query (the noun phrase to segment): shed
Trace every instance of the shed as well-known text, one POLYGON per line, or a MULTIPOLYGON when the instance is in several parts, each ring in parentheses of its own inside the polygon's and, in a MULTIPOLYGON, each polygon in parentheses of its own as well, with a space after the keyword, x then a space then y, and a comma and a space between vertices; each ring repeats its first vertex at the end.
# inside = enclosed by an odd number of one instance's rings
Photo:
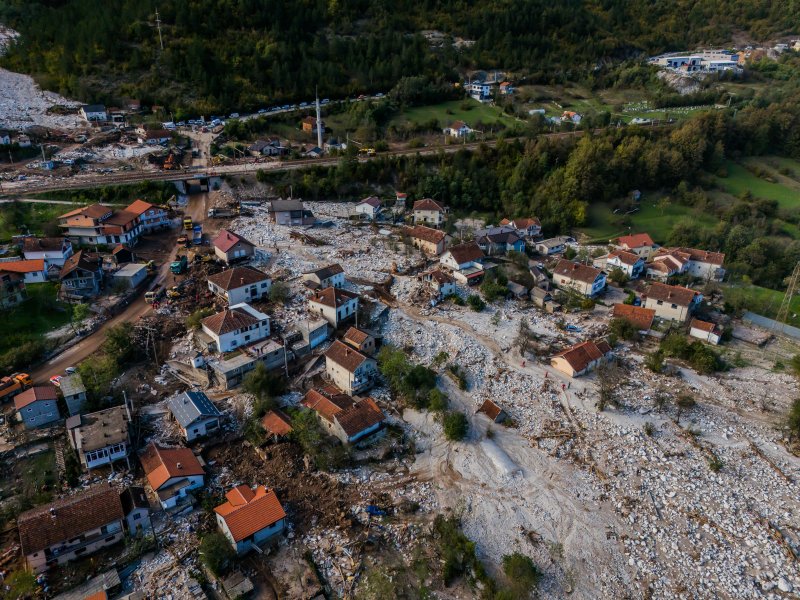
POLYGON ((147 278, 147 265, 134 263, 129 263, 122 267, 113 274, 113 278, 115 282, 125 282, 129 289, 135 289, 147 278))

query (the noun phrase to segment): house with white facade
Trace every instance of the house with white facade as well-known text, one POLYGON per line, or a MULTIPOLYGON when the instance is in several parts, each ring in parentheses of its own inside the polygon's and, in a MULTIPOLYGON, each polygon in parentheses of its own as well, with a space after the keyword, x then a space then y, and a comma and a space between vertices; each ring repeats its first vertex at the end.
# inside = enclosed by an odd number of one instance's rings
POLYGON ((48 273, 44 259, 25 260, 0 260, 0 271, 20 274, 23 278, 24 283, 27 285, 39 283, 46 283, 48 280, 48 273))
POLYGON ((430 198, 427 198, 416 201, 413 206, 413 222, 415 225, 420 224, 432 227, 440 227, 445 222, 447 210, 444 206, 430 198))
POLYGON ((270 333, 270 320, 268 316, 246 303, 240 303, 204 319, 201 323, 202 331, 212 339, 218 352, 229 352, 241 347, 246 346, 268 337, 270 333))
POLYGON ((254 268, 247 266, 236 266, 215 274, 208 277, 208 289, 217 296, 225 299, 229 306, 261 299, 268 296, 272 282, 268 275, 254 268))
POLYGON ((205 480, 205 471, 199 459, 190 449, 183 447, 170 448, 161 446, 152 441, 144 450, 140 458, 149 486, 158 497, 162 509, 172 509, 191 500, 190 492, 203 487, 205 480))
POLYGON ((312 389, 304 397, 302 405, 316 413, 321 423, 328 433, 337 437, 345 444, 354 443, 366 437, 379 430, 385 420, 385 416, 374 400, 368 397, 357 400, 346 394, 335 393, 331 390, 318 390, 312 389))
POLYGON ((631 279, 635 279, 641 276, 645 269, 645 259, 631 252, 620 250, 614 250, 608 254, 597 258, 593 262, 594 266, 609 272, 615 269, 621 270, 624 273, 631 279))
POLYGON ((108 120, 108 114, 105 106, 101 104, 92 104, 90 105, 82 105, 79 110, 79 113, 82 118, 88 122, 104 122, 108 120))
POLYGON ((34 386, 20 393, 14 397, 15 408, 20 419, 24 424, 26 428, 30 429, 57 422, 61 418, 57 404, 57 394, 55 386, 34 386))
POLYGON ((75 450, 83 467, 89 470, 100 466, 111 465, 113 471, 113 462, 124 460, 130 469, 129 456, 130 452, 129 419, 127 408, 123 406, 117 406, 88 414, 71 416, 66 420, 66 427, 70 444, 75 450))
POLYGON ((456 286, 455 279, 440 269, 433 269, 419 275, 419 277, 434 300, 440 300, 456 293, 456 286))
POLYGON ((456 120, 447 127, 443 129, 443 133, 448 136, 459 138, 467 137, 475 131, 467 125, 464 121, 456 120))
POLYGON ((171 223, 168 211, 162 207, 151 204, 142 200, 136 200, 124 209, 129 213, 137 215, 143 232, 150 232, 156 230, 165 229, 171 227, 171 223))
POLYGON ((42 573, 52 567, 88 556, 102 549, 124 540, 123 513, 119 492, 107 483, 102 483, 21 513, 17 518, 20 543, 27 568, 35 573, 42 573))
POLYGON ((658 248, 648 233, 638 233, 618 237, 611 240, 612 246, 616 249, 630 252, 642 257, 645 261, 649 261, 658 248))
POLYGON ((190 442, 198 438, 218 432, 220 428, 221 414, 205 393, 198 391, 187 391, 170 398, 167 403, 169 409, 187 441, 190 442))
POLYGON ((606 273, 598 268, 571 261, 564 259, 560 259, 553 271, 553 282, 563 289, 570 289, 586 297, 592 297, 598 294, 604 290, 606 286, 606 273))
POLYGON ((610 345, 604 340, 597 341, 587 341, 579 343, 555 355, 551 360, 551 366, 555 369, 571 377, 577 377, 586 373, 594 369, 603 362, 609 359, 612 353, 610 345))
POLYGON ((130 247, 135 245, 142 230, 138 214, 126 210, 115 210, 110 207, 98 204, 79 208, 59 216, 59 225, 64 231, 65 235, 81 244, 90 245, 107 245, 124 244, 130 247))
POLYGON ((318 315, 325 320, 335 328, 341 323, 355 317, 358 311, 359 299, 359 295, 342 289, 329 287, 321 291, 313 294, 309 297, 308 304, 308 309, 310 314, 318 315))
POLYGON ((64 237, 47 238, 25 237, 22 243, 23 256, 28 260, 35 260, 39 259, 44 260, 45 268, 49 270, 52 267, 62 267, 67 259, 74 254, 72 244, 69 239, 64 237))
POLYGON ((344 271, 341 265, 337 263, 326 266, 309 272, 303 273, 302 279, 310 289, 324 289, 329 287, 342 288, 345 282, 345 276, 344 271))
POLYGON ((336 339, 325 353, 326 363, 326 375, 338 388, 348 394, 358 394, 370 388, 374 385, 377 375, 377 363, 374 359, 358 351, 352 347, 336 339))
POLYGON ((483 261, 485 257, 483 250, 474 242, 469 242, 453 246, 446 250, 440 259, 440 264, 450 270, 457 281, 469 285, 474 284, 480 281, 484 274, 483 261))
POLYGON ((718 345, 720 342, 722 337, 722 333, 714 322, 703 321, 699 319, 693 318, 690 323, 689 328, 689 336, 696 338, 713 345, 718 345))
POLYGON ((234 261, 246 259, 254 255, 255 251, 255 245, 239 235, 222 228, 212 243, 214 247, 216 256, 227 264, 229 264, 234 261))
POLYGON ((355 210, 356 215, 369 220, 375 220, 380 214, 382 207, 381 200, 376 196, 371 196, 362 200, 356 205, 355 210))
POLYGON ((642 296, 643 306, 655 310, 658 317, 667 320, 686 322, 691 314, 702 301, 703 296, 700 292, 681 286, 674 286, 654 281, 642 296))
POLYGON ((219 529, 231 544, 237 555, 243 555, 282 532, 285 528, 286 514, 274 491, 260 485, 253 489, 246 485, 239 485, 226 493, 226 502, 214 508, 219 529))
POLYGON ((543 255, 548 256, 565 252, 568 242, 572 239, 565 236, 556 237, 540 241, 535 244, 535 248, 537 252, 543 255))

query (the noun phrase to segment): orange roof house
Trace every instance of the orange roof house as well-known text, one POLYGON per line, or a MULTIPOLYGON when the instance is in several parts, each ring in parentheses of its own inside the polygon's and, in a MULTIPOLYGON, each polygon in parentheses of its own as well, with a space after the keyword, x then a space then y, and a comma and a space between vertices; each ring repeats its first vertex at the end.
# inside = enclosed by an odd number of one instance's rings
POLYGON ((168 509, 183 503, 189 491, 203 487, 205 471, 199 460, 190 449, 182 447, 170 448, 160 446, 153 442, 147 446, 140 458, 149 485, 158 496, 163 508, 168 509))
POLYGON ((264 486, 257 486, 254 490, 246 485, 239 485, 226 493, 226 502, 214 508, 219 528, 239 555, 246 554, 251 548, 268 540, 282 531, 285 525, 286 513, 273 490, 269 490, 264 486))
POLYGON ((551 366, 559 371, 572 377, 576 377, 586 373, 594 368, 611 354, 611 347, 605 340, 598 341, 588 341, 577 344, 554 356, 551 360, 551 366))

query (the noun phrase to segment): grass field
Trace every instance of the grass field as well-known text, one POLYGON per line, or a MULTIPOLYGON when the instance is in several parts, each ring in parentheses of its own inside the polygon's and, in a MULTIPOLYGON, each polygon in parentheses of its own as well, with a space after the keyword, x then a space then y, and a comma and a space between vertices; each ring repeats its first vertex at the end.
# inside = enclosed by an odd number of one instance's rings
MULTIPOLYGON (((747 286, 730 285, 724 287, 725 300, 736 306, 745 306, 752 312, 774 319, 784 297, 784 292, 753 285, 747 286)), ((800 296, 796 294, 792 301, 786 322, 791 325, 800 327, 800 296)))
POLYGON ((499 108, 478 102, 474 100, 457 100, 434 105, 409 108, 392 118, 389 124, 400 125, 407 123, 424 124, 434 121, 438 121, 440 127, 444 127, 456 120, 461 120, 474 128, 479 121, 484 127, 499 123, 509 127, 519 122, 515 118, 502 112, 499 108))
POLYGON ((0 480, 0 497, 16 495, 35 503, 47 502, 53 495, 52 491, 58 482, 58 475, 55 460, 55 451, 50 448, 43 452, 17 460, 6 478, 0 480))
POLYGON ((606 241, 610 238, 628 233, 645 232, 649 233, 655 242, 663 244, 675 223, 682 218, 689 217, 701 225, 712 227, 716 222, 713 217, 703 214, 698 214, 691 208, 675 204, 670 204, 662 211, 657 205, 658 195, 646 195, 641 202, 640 211, 629 216, 631 223, 630 228, 620 225, 614 222, 622 219, 622 215, 614 215, 609 204, 599 203, 590 205, 588 213, 589 225, 578 230, 591 240, 606 241))
POLYGON ((53 283, 26 285, 28 300, 15 308, 0 312, 0 318, 3 322, 13 325, 13 331, 21 335, 6 335, 0 336, 0 353, 16 347, 20 342, 20 336, 30 339, 35 339, 46 333, 64 325, 70 322, 72 314, 71 306, 57 300, 58 285, 53 283))
POLYGON ((54 235, 58 233, 57 218, 60 215, 72 210, 73 206, 60 204, 30 203, 17 202, 0 204, 0 243, 8 243, 14 235, 26 232, 37 235, 54 235))
POLYGON ((717 185, 732 195, 739 196, 745 192, 749 192, 755 197, 776 200, 780 207, 791 209, 800 207, 800 184, 795 184, 790 178, 783 178, 782 182, 771 182, 757 176, 740 165, 729 161, 726 165, 728 176, 723 178, 719 177, 716 178, 717 185))

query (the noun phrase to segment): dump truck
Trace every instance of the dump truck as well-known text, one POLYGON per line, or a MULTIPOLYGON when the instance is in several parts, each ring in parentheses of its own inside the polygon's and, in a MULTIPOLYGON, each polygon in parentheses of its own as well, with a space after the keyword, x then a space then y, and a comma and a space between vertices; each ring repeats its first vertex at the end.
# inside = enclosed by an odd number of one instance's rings
POLYGON ((189 231, 193 230, 193 221, 191 217, 190 216, 186 216, 183 220, 183 229, 189 231))
POLYGON ((170 271, 174 274, 180 274, 184 273, 187 269, 188 265, 187 257, 184 255, 178 258, 170 264, 170 271))
POLYGON ((197 224, 193 226, 193 232, 192 243, 195 245, 201 245, 203 239, 202 226, 201 224, 197 224))
POLYGON ((238 216, 240 212, 238 208, 224 208, 216 207, 208 210, 207 216, 210 218, 224 218, 238 216))
POLYGON ((147 291, 145 294, 145 300, 147 304, 152 304, 158 301, 164 294, 165 290, 163 286, 158 286, 151 290, 147 291))
POLYGON ((0 378, 0 403, 8 401, 21 392, 33 385, 33 383, 29 375, 25 373, 17 373, 7 376, 0 378))

